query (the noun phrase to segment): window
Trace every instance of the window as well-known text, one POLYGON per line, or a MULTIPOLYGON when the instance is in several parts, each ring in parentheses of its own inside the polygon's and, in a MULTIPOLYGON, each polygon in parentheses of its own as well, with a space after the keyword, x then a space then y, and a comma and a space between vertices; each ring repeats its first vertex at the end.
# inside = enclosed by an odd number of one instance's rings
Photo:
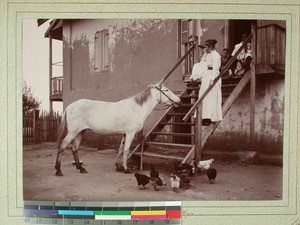
POLYGON ((97 31, 95 35, 95 39, 94 64, 94 68, 96 72, 101 72, 108 71, 109 65, 109 58, 108 39, 108 30, 103 30, 101 31, 97 31))
POLYGON ((177 36, 178 44, 178 48, 177 54, 178 58, 182 57, 182 54, 184 54, 183 49, 183 45, 187 45, 189 42, 191 26, 192 26, 191 24, 192 20, 190 19, 182 19, 178 20, 178 38, 177 36))

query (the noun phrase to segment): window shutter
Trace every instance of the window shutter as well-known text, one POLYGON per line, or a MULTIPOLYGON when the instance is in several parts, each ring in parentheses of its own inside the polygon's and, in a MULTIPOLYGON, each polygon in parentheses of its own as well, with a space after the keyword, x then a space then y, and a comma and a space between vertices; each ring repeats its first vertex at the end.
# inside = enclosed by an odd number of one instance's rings
POLYGON ((95 37, 95 42, 94 61, 94 69, 98 72, 108 71, 109 65, 109 55, 108 36, 108 30, 104 30, 96 32, 95 37))
POLYGON ((181 38, 182 44, 184 44, 188 42, 188 38, 189 34, 188 35, 189 25, 189 20, 181 20, 181 38))
POLYGON ((94 69, 97 70, 99 69, 100 65, 100 45, 101 47, 100 42, 101 38, 100 37, 100 32, 98 32, 100 31, 96 32, 94 40, 95 41, 94 48, 94 69))
POLYGON ((104 67, 103 68, 104 71, 108 71, 109 65, 109 52, 108 39, 109 35, 108 34, 108 30, 104 30, 103 33, 104 37, 103 38, 104 42, 103 47, 104 52, 103 57, 104 55, 103 63, 104 67))

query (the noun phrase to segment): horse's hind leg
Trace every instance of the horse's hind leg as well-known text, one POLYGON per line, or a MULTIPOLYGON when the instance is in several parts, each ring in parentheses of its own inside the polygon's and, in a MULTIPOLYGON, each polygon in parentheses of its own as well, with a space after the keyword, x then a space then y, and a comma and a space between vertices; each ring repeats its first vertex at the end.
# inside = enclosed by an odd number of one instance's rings
POLYGON ((125 141, 125 137, 127 136, 123 135, 122 134, 122 138, 121 143, 119 149, 118 157, 118 161, 116 163, 116 168, 117 166, 116 170, 118 171, 122 171, 123 169, 121 165, 122 165, 122 162, 121 157, 123 153, 125 141))
POLYGON ((87 173, 86 169, 83 167, 82 166, 79 159, 78 153, 78 149, 81 142, 81 141, 84 131, 83 131, 79 133, 74 139, 72 143, 72 149, 73 155, 75 162, 76 168, 80 170, 81 173, 87 173))
POLYGON ((74 135, 68 134, 67 135, 62 141, 60 146, 59 147, 57 156, 56 161, 55 167, 56 171, 56 175, 59 176, 63 176, 63 174, 60 168, 61 168, 61 163, 62 155, 65 149, 69 143, 71 143, 74 138, 74 135))

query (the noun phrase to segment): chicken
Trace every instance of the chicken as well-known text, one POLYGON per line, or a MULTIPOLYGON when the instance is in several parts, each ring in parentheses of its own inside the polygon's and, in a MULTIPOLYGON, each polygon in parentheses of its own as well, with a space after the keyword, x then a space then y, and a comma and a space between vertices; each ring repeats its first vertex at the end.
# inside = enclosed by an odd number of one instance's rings
POLYGON ((193 161, 193 165, 198 168, 202 170, 208 170, 213 162, 214 162, 214 161, 213 157, 212 159, 200 161, 198 163, 197 161, 193 161))
POLYGON ((152 178, 159 178, 159 172, 155 170, 152 164, 151 163, 151 167, 150 176, 152 178))
POLYGON ((183 170, 188 170, 190 174, 190 176, 193 176, 195 172, 195 166, 193 164, 181 163, 180 164, 175 162, 174 160, 174 164, 175 170, 177 173, 183 170))
POLYGON ((191 180, 190 171, 186 170, 181 170, 179 174, 178 172, 178 175, 180 179, 180 187, 184 187, 187 188, 191 186, 190 182, 191 180))
POLYGON ((177 191, 177 190, 180 186, 180 179, 176 174, 172 173, 171 175, 170 182, 171 186, 173 190, 173 191, 177 191))
POLYGON ((160 189, 158 188, 162 186, 166 186, 166 185, 165 181, 164 183, 163 180, 159 177, 155 178, 149 178, 152 180, 152 184, 154 187, 155 191, 157 191, 160 189))
POLYGON ((217 173, 216 169, 212 168, 209 168, 207 171, 207 176, 209 180, 210 183, 213 183, 217 175, 217 173))
POLYGON ((136 178, 139 188, 141 189, 140 186, 141 184, 144 188, 145 189, 146 189, 145 185, 149 184, 151 179, 149 179, 151 178, 147 176, 142 174, 136 173, 134 175, 136 178))

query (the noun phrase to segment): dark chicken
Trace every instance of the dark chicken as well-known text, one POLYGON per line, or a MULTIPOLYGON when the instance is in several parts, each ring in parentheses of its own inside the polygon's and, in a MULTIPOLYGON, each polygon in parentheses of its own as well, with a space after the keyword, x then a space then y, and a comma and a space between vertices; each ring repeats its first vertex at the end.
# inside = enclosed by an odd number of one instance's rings
POLYGON ((152 164, 151 163, 151 167, 150 176, 152 178, 159 178, 159 172, 155 170, 152 164))
POLYGON ((150 177, 147 176, 142 174, 136 173, 133 175, 135 176, 139 187, 142 185, 144 188, 145 189, 146 189, 145 185, 146 185, 151 182, 149 181, 151 180, 150 177))
POLYGON ((190 175, 190 171, 186 170, 180 170, 182 171, 178 174, 180 179, 180 187, 182 187, 189 188, 190 186, 191 177, 190 175))
POLYGON ((212 168, 209 168, 207 171, 207 176, 209 180, 210 183, 213 183, 217 175, 217 173, 216 169, 212 168))
POLYGON ((152 183, 156 192, 157 191, 159 190, 159 187, 164 186, 166 186, 166 183, 162 181, 163 180, 159 177, 157 178, 151 178, 151 179, 153 182, 152 183))
POLYGON ((185 170, 189 171, 189 175, 192 176, 194 175, 195 171, 195 166, 194 168, 193 164, 183 163, 179 163, 174 161, 175 172, 176 171, 177 173, 181 173, 179 172, 185 170))

